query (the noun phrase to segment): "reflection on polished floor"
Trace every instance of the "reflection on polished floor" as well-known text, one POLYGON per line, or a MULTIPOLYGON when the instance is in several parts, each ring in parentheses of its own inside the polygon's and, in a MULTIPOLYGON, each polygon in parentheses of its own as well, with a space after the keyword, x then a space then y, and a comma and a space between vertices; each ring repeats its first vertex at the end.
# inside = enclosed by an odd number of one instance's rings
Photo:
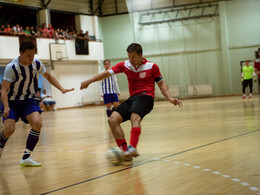
MULTIPOLYGON (((31 168, 21 168, 19 163, 30 127, 21 122, 17 122, 15 134, 10 138, 0 161, 0 194, 111 194, 164 194, 189 195, 214 194, 218 195, 227 194, 260 194, 260 119, 260 96, 254 96, 252 100, 244 100, 240 97, 229 97, 183 100, 183 108, 174 107, 167 101, 155 102, 154 110, 142 121, 142 132, 138 148, 140 156, 134 160, 133 164, 125 164, 118 166, 112 166, 107 163, 105 153, 107 149, 115 145, 108 126, 104 106, 42 113, 43 127, 39 142, 32 156, 36 160, 42 163, 43 167, 31 168)), ((126 122, 122 126, 129 141, 130 123, 126 122)))

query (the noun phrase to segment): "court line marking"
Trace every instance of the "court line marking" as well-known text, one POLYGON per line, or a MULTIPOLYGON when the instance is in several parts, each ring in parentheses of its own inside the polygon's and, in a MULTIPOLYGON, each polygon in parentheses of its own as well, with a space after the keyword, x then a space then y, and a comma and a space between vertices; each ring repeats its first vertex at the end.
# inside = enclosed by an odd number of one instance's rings
MULTIPOLYGON (((114 174, 130 169, 137 167, 154 162, 167 158, 181 154, 198 149, 212 145, 218 143, 222 142, 239 137, 249 134, 254 133, 258 131, 260 131, 260 129, 257 129, 255 130, 237 135, 227 138, 216 141, 206 144, 192 148, 179 152, 169 155, 159 158, 155 158, 146 162, 141 163, 125 168, 112 172, 102 175, 85 180, 69 185, 59 188, 40 194, 42 195, 50 194, 52 193, 66 189, 74 186, 101 178, 114 174)), ((209 169, 206 171, 210 171, 209 169)), ((205 168, 204 170, 206 170, 205 168)))
MULTIPOLYGON (((230 178, 231 181, 236 181, 234 182, 241 181, 239 180, 241 179, 233 178, 229 175, 224 175, 223 173, 223 176, 220 172, 216 171, 212 171, 209 169, 202 169, 202 170, 216 175, 220 175, 225 178, 230 178)), ((258 187, 252 186, 248 183, 246 182, 241 182, 240 185, 245 186, 246 186, 252 191, 259 191, 260 189, 258 187)), ((184 163, 178 162, 179 163, 172 162, 172 163, 186 166, 187 164, 188 163, 184 163)), ((192 168, 200 169, 202 167, 197 166, 193 166, 190 164, 188 165, 192 166, 192 168)), ((258 193, 259 195, 260 193, 260 192, 258 193)))

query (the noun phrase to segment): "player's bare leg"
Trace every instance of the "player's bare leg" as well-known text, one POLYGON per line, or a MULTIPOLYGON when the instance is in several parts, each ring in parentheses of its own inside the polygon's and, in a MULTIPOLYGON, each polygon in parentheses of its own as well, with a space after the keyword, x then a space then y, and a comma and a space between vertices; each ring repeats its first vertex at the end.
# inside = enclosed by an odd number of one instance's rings
POLYGON ((4 128, 0 133, 0 159, 2 154, 2 153, 4 149, 6 143, 11 135, 14 133, 15 129, 15 120, 11 119, 6 119, 4 122, 4 128))
MULTIPOLYGON (((127 143, 125 139, 125 135, 120 125, 121 124, 123 120, 121 116, 118 112, 113 112, 109 119, 108 120, 109 125, 111 129, 112 133, 119 148, 121 148, 123 152, 126 152, 127 150, 127 143)), ((131 156, 127 156, 123 158, 125 159, 123 160, 128 161, 132 161, 132 157, 131 156)))
POLYGON ((24 152, 24 154, 21 160, 20 161, 20 165, 23 166, 29 166, 34 167, 41 166, 41 163, 39 163, 35 161, 30 157, 31 153, 34 149, 39 139, 40 132, 42 125, 42 120, 40 115, 39 112, 34 112, 25 117, 29 122, 32 128, 28 136, 26 144, 26 148, 24 152))

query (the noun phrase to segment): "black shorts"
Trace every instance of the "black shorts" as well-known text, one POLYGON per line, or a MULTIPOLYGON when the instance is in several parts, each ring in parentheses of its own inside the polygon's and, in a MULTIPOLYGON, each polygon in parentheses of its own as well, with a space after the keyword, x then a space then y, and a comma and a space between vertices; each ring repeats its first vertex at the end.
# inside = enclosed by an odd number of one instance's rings
POLYGON ((129 98, 117 107, 112 110, 115 111, 119 113, 122 117, 123 118, 123 122, 129 120, 130 120, 132 112, 138 114, 143 120, 143 117, 149 113, 153 109, 154 103, 154 99, 152 96, 144 95, 134 95, 129 98))

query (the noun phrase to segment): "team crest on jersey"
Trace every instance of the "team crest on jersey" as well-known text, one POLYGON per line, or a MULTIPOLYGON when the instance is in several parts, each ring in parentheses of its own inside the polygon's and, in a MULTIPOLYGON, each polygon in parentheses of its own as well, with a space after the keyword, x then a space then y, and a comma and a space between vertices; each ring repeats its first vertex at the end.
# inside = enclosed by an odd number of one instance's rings
POLYGON ((146 72, 140 72, 139 75, 140 78, 144 78, 146 76, 146 72))

